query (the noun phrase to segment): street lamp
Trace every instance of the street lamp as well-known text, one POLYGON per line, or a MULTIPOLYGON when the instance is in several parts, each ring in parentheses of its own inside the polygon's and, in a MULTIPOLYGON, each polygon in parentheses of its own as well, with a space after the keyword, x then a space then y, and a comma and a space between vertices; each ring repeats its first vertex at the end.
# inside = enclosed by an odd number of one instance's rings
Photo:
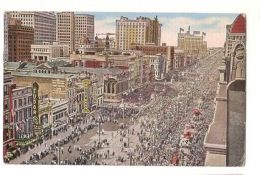
POLYGON ((100 126, 101 118, 99 115, 98 120, 98 140, 99 140, 98 144, 100 144, 100 128, 101 130, 100 126))
POLYGON ((58 154, 57 158, 58 162, 58 165, 60 165, 60 139, 58 139, 58 154))

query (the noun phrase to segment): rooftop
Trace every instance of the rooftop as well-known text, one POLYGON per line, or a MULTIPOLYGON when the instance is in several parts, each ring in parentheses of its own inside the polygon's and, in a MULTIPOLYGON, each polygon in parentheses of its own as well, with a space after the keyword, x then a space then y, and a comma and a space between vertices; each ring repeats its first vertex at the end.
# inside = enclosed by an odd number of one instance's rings
POLYGON ((230 33, 246 33, 246 18, 244 14, 240 14, 240 15, 236 17, 236 18, 232 24, 230 29, 230 33))

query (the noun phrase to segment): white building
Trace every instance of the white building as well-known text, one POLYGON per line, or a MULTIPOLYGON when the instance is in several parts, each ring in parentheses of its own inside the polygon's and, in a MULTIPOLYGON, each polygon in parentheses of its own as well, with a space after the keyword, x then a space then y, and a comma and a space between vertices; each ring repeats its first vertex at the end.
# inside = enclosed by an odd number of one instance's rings
POLYGON ((64 57, 69 56, 69 46, 67 45, 62 45, 57 43, 59 42, 53 42, 53 45, 47 42, 40 45, 31 45, 31 60, 43 62, 49 61, 52 59, 50 58, 64 57))
POLYGON ((156 54, 158 55, 145 55, 144 57, 149 59, 150 61, 150 67, 151 69, 154 73, 155 80, 161 80, 165 78, 166 70, 166 56, 161 54, 156 54))
POLYGON ((27 26, 35 28, 34 29, 34 44, 41 44, 44 42, 52 42, 56 40, 56 17, 54 12, 44 12, 24 11, 12 11, 10 12, 6 12, 7 15, 12 18, 20 19, 22 23, 23 26, 27 26))
POLYGON ((64 129, 66 126, 68 122, 68 114, 67 112, 68 104, 67 105, 68 101, 66 100, 62 100, 64 101, 53 101, 52 112, 51 122, 52 126, 52 130, 53 134, 57 134, 57 133, 60 129, 64 129))

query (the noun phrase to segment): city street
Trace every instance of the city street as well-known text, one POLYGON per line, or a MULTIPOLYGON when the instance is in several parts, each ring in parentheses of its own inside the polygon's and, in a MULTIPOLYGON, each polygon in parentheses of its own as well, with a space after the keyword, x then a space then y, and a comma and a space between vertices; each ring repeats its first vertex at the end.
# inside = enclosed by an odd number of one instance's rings
MULTIPOLYGON (((95 126, 91 129, 85 129, 90 123, 90 118, 73 127, 71 127, 55 136, 50 140, 45 141, 21 156, 11 161, 10 163, 25 163, 46 164, 56 164, 58 161, 61 164, 85 164, 108 165, 173 165, 172 158, 178 154, 179 165, 185 165, 202 166, 204 162, 205 152, 203 145, 204 138, 208 128, 212 120, 214 111, 214 98, 217 87, 218 75, 218 67, 221 63, 223 52, 221 48, 207 57, 201 59, 196 63, 184 69, 179 79, 172 84, 166 83, 171 88, 161 89, 151 101, 148 97, 141 107, 140 105, 137 113, 126 108, 125 115, 120 107, 115 111, 105 112, 112 109, 105 109, 97 110, 93 115, 95 126), (188 146, 182 144, 185 129, 189 124, 195 128, 192 137, 189 141, 188 146), (197 120, 192 111, 196 108, 201 111, 201 117, 197 120), (44 152, 48 154, 44 156, 33 156, 40 153, 44 152), (175 89, 174 93, 164 93, 171 89, 175 89), (100 115, 103 121, 101 124, 97 119, 100 115), (61 145, 57 144, 62 140, 67 140, 61 145), (33 155, 31 160, 27 159, 33 155), (100 139, 101 144, 97 145, 100 139)), ((129 101, 127 107, 130 108, 131 104, 129 101)))

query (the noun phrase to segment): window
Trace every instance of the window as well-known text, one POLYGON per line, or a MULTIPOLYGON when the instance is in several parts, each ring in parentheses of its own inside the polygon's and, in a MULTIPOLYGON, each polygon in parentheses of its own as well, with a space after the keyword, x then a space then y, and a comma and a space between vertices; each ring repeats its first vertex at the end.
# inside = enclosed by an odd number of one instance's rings
POLYGON ((14 100, 14 107, 16 110, 17 106, 17 100, 14 100))
POLYGON ((22 99, 19 99, 19 107, 23 106, 22 105, 22 99))
POLYGON ((24 105, 27 105, 27 100, 28 99, 24 98, 24 105))

